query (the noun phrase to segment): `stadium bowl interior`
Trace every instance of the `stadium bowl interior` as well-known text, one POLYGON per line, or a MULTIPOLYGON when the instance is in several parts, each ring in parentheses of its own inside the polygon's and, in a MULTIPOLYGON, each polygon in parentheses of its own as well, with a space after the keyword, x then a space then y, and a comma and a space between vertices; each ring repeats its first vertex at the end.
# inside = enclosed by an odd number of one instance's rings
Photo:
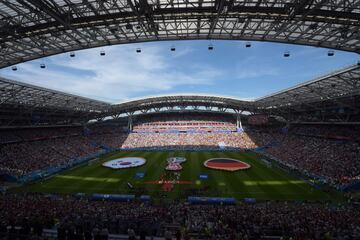
MULTIPOLYGON (((124 0, 13 0, 0 2, 0 191, 0 239, 277 239, 360 239, 360 62, 334 69, 338 54, 360 54, 360 1, 302 1, 258 0, 240 1, 212 0, 206 1, 124 0), (250 100, 211 94, 169 94, 139 98, 118 103, 90 98, 90 91, 83 96, 40 86, 35 83, 36 70, 50 74, 46 77, 54 78, 54 89, 60 81, 54 73, 54 64, 66 53, 70 60, 60 68, 66 76, 83 71, 84 62, 78 61, 80 54, 97 48, 97 57, 103 64, 112 53, 104 48, 109 45, 128 46, 140 65, 143 56, 156 48, 147 48, 145 42, 155 42, 168 49, 173 58, 181 56, 181 49, 176 40, 191 44, 192 40, 206 40, 205 50, 210 56, 221 49, 215 40, 243 41, 249 55, 259 41, 278 43, 283 47, 280 54, 282 61, 292 61, 295 55, 289 48, 296 45, 303 45, 326 50, 326 58, 335 59, 328 67, 334 70, 277 92, 250 100)), ((198 56, 194 54, 188 64, 192 64, 198 56)), ((89 83, 94 76, 85 75, 89 83)), ((121 56, 129 56, 125 50, 121 56)))

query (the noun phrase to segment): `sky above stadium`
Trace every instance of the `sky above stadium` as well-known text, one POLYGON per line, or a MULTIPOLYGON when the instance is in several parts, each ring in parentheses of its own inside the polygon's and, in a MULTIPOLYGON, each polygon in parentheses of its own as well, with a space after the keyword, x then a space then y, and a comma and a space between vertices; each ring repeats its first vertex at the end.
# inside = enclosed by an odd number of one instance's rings
POLYGON ((257 98, 301 83, 354 63, 360 59, 358 54, 336 51, 333 57, 327 56, 327 49, 302 46, 261 42, 251 42, 251 48, 245 48, 245 42, 239 41, 177 41, 175 42, 157 42, 121 45, 77 51, 75 58, 70 58, 68 53, 53 56, 17 65, 18 71, 12 71, 10 67, 0 70, 0 76, 28 83, 109 102, 116 103, 147 96, 165 95, 187 93, 195 93, 207 95, 217 95, 234 97, 248 100, 257 98), (282 57, 285 51, 289 51, 291 56, 287 58, 282 57), (208 47, 210 43, 214 46, 214 50, 209 52, 208 47), (46 69, 40 69, 40 63, 46 63, 46 69), (106 52, 106 56, 100 56, 101 49, 106 52), (170 51, 171 46, 177 47, 175 52, 170 51), (142 53, 136 53, 136 48, 141 48, 142 53))

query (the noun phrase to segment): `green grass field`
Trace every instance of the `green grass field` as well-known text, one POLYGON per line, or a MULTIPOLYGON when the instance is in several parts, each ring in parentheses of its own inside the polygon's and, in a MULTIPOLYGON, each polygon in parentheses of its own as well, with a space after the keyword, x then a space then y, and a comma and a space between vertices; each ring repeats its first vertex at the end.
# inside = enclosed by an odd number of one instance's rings
POLYGON ((277 167, 269 167, 259 160, 260 156, 249 152, 140 152, 133 151, 114 153, 54 176, 47 180, 24 186, 16 190, 32 192, 55 193, 61 194, 76 193, 137 194, 148 194, 155 198, 163 195, 169 199, 183 199, 190 195, 203 196, 232 197, 239 199, 251 197, 261 200, 334 200, 339 199, 339 195, 333 193, 329 194, 316 189, 300 179, 293 177, 277 167), (192 185, 175 185, 172 191, 165 193, 161 185, 147 184, 143 182, 159 180, 161 175, 165 172, 166 158, 176 156, 187 158, 187 162, 183 163, 180 180, 185 181, 192 181, 192 185), (202 165, 205 160, 216 157, 226 157, 238 159, 251 165, 250 169, 241 171, 229 172, 207 168, 202 165), (102 163, 109 160, 126 156, 143 157, 148 161, 142 167, 115 170, 103 167, 102 163), (209 175, 209 180, 199 180, 199 173, 205 173, 209 175), (136 172, 145 172, 145 177, 141 179, 135 179, 136 172), (131 190, 127 184, 129 181, 135 188, 131 190))

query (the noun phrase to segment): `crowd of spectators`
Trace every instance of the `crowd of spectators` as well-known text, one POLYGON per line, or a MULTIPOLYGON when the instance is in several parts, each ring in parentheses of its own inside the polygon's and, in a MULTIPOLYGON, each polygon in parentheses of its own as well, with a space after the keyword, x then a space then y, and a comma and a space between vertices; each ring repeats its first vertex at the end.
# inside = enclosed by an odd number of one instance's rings
POLYGON ((190 205, 186 202, 157 205, 129 202, 125 203, 105 201, 92 201, 85 199, 77 199, 70 196, 53 196, 31 195, 22 196, 14 195, 2 195, 0 199, 0 232, 12 234, 17 233, 27 235, 31 233, 41 235, 43 229, 57 229, 58 239, 107 239, 107 234, 126 234, 148 236, 169 236, 173 239, 189 239, 193 236, 201 239, 259 239, 263 236, 276 236, 291 237, 291 239, 360 239, 360 208, 354 205, 334 206, 317 203, 304 203, 264 202, 251 205, 241 204, 233 206, 209 205, 190 205))
POLYGON ((207 122, 216 122, 220 123, 225 122, 230 123, 234 123, 236 122, 236 118, 232 115, 226 115, 225 113, 217 114, 211 113, 213 114, 202 113, 200 112, 196 113, 192 113, 190 112, 185 114, 173 113, 160 113, 153 115, 145 115, 140 117, 142 118, 135 118, 135 119, 134 123, 141 124, 157 123, 174 122, 202 122, 200 121, 207 122))
MULTIPOLYGON (((172 235, 174 238, 181 235, 181 239, 189 239, 193 236, 200 236, 204 239, 259 239, 264 235, 272 235, 290 237, 294 239, 360 239, 360 210, 358 206, 337 206, 309 203, 285 203, 267 202, 250 205, 244 204, 233 206, 198 206, 185 203, 174 203, 161 206, 134 202, 126 203, 103 201, 92 201, 65 196, 23 195, 7 194, 0 196, 0 233, 13 234, 22 234, 26 240, 29 234, 41 235, 44 228, 57 229, 58 239, 105 239, 109 233, 118 234, 157 236, 172 235)), ((360 148, 358 137, 360 132, 358 127, 330 126, 296 126, 289 129, 247 127, 244 132, 168 133, 125 133, 124 129, 112 126, 97 126, 87 128, 73 127, 6 130, 2 130, 0 136, 0 173, 7 173, 20 176, 52 166, 60 165, 77 158, 84 157, 99 151, 104 147, 130 149, 134 148, 155 149, 177 148, 181 149, 190 148, 194 149, 207 148, 239 148, 243 149, 267 146, 265 150, 268 154, 295 168, 324 177, 331 182, 341 182, 360 177, 360 148)))
POLYGON ((88 139, 89 140, 94 143, 97 143, 98 145, 106 148, 117 149, 121 148, 121 147, 128 136, 128 134, 121 132, 118 131, 116 132, 102 134, 94 135, 89 136, 88 139))
POLYGON ((236 120, 233 116, 229 115, 216 115, 202 114, 184 114, 183 115, 177 114, 168 114, 157 116, 145 116, 139 119, 136 119, 133 123, 133 131, 146 132, 168 130, 188 131, 195 130, 209 130, 214 131, 221 130, 236 131, 236 120))
POLYGON ((0 134, 0 143, 15 142, 21 141, 21 138, 13 133, 13 131, 7 130, 5 131, 1 131, 0 134))
POLYGON ((75 127, 33 128, 15 129, 4 130, 0 131, 1 140, 0 145, 0 174, 7 174, 15 176, 23 176, 39 170, 43 170, 50 167, 54 167, 66 164, 77 159, 82 158, 97 153, 105 147, 114 148, 119 148, 127 137, 122 128, 111 126, 96 126, 91 128, 75 127))
MULTIPOLYGON (((259 146, 272 146, 265 150, 270 155, 296 168, 318 176, 324 177, 329 183, 349 182, 349 181, 360 178, 360 145, 357 141, 342 140, 330 138, 326 131, 322 132, 322 126, 318 131, 316 127, 311 126, 308 130, 306 127, 297 127, 290 129, 288 133, 284 133, 279 129, 263 129, 255 131, 253 130, 246 131, 251 139, 259 146)), ((346 139, 348 135, 334 132, 343 139, 346 139)))
POLYGON ((59 128, 40 130, 42 129, 33 129, 34 134, 27 128, 23 134, 19 129, 12 135, 21 136, 16 142, 5 144, 0 144, 0 172, 12 175, 22 176, 38 170, 42 170, 52 166, 57 166, 65 164, 70 161, 90 155, 98 152, 104 148, 110 148, 114 149, 119 148, 127 149, 132 148, 160 148, 175 147, 181 149, 190 147, 194 149, 205 148, 219 148, 219 143, 226 147, 245 148, 250 148, 255 147, 245 133, 219 133, 157 134, 125 133, 123 129, 111 126, 97 126, 99 127, 86 128, 81 130, 78 128, 59 128))
POLYGON ((41 170, 49 167, 58 166, 79 158, 95 153, 100 150, 96 145, 92 145, 86 137, 82 136, 74 136, 68 137, 56 138, 38 141, 20 142, 21 143, 8 144, 0 146, 0 169, 2 173, 19 176, 25 175, 37 170, 41 170))
MULTIPOLYGON (((360 178, 360 146, 358 140, 360 128, 355 126, 313 126, 299 125, 286 130, 280 128, 254 127, 248 127, 242 132, 206 132, 159 133, 155 132, 147 133, 125 132, 125 129, 115 126, 103 126, 99 125, 82 128, 78 127, 40 128, 32 129, 2 130, 0 135, 2 144, 0 142, 0 173, 6 173, 19 176, 49 167, 63 164, 75 159, 84 157, 98 152, 103 149, 180 149, 222 149, 226 148, 247 149, 269 146, 266 150, 268 154, 296 168, 318 176, 324 177, 329 182, 335 183, 340 182, 347 182, 360 178), (5 144, 9 139, 17 139, 16 142, 5 144)), ((196 119, 197 123, 203 122, 196 119)))
POLYGON ((202 121, 168 121, 164 122, 155 122, 139 124, 134 125, 133 130, 134 131, 142 131, 146 132, 163 130, 176 130, 181 131, 202 130, 208 130, 215 131, 222 130, 235 131, 236 129, 236 125, 235 123, 227 122, 222 122, 202 121))
POLYGON ((219 149, 220 147, 229 148, 252 148, 256 147, 256 146, 245 132, 240 132, 222 133, 218 132, 208 132, 204 133, 168 133, 130 133, 121 147, 125 149, 134 148, 163 149, 169 148, 188 149, 210 148, 219 149))
POLYGON ((0 144, 9 143, 28 141, 40 140, 60 137, 73 135, 71 136, 82 135, 83 128, 78 126, 74 126, 70 127, 68 126, 66 127, 46 127, 24 128, 18 128, 4 129, 0 130, 0 144))
POLYGON ((326 138, 335 139, 342 140, 340 139, 355 141, 360 142, 360 126, 358 125, 296 125, 291 129, 292 133, 300 135, 326 138))

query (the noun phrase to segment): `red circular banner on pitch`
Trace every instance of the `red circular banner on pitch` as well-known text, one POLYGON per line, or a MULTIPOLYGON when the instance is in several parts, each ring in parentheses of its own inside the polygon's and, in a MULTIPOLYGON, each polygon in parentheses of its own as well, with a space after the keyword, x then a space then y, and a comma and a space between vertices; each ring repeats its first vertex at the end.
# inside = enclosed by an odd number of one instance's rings
POLYGON ((211 159, 206 160, 203 165, 209 168, 223 170, 230 171, 234 171, 247 169, 251 167, 250 165, 246 163, 239 160, 228 158, 215 158, 211 159))

